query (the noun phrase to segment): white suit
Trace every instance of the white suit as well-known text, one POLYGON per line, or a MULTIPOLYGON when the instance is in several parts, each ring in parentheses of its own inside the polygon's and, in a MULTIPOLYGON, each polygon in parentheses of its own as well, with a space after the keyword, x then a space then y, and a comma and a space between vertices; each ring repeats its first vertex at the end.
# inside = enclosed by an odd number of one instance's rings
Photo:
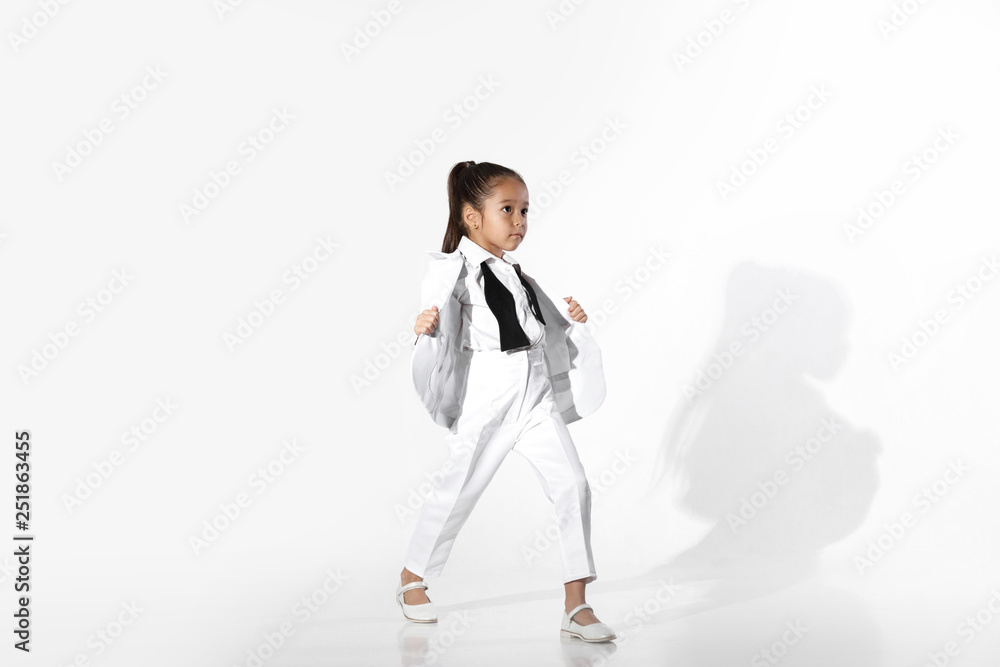
MULTIPOLYGON (((464 236, 459 248, 450 253, 429 251, 432 259, 421 287, 421 309, 439 306, 439 322, 433 333, 416 337, 411 362, 411 375, 416 391, 435 422, 450 429, 445 439, 451 454, 441 470, 434 474, 435 483, 425 501, 405 559, 406 568, 421 577, 440 575, 457 534, 508 451, 516 451, 529 461, 556 513, 565 582, 583 578, 587 583, 597 579, 590 546, 590 488, 566 424, 593 413, 602 404, 606 391, 600 350, 587 324, 570 320, 566 302, 559 298, 560 308, 525 272, 520 273, 534 290, 545 322, 543 345, 507 351, 463 349, 462 304, 455 298, 457 281, 478 269, 478 258, 493 256, 464 236)), ((515 298, 527 300, 526 293, 518 289, 515 298)))
MULTIPOLYGON (((461 410, 465 381, 472 351, 461 349, 459 330, 461 325, 460 304, 451 296, 463 265, 463 255, 457 249, 450 253, 427 251, 432 260, 421 286, 421 300, 422 310, 437 304, 439 311, 438 327, 431 334, 417 336, 411 360, 411 374, 415 389, 435 422, 451 429, 461 410)), ((567 424, 594 413, 603 402, 606 391, 600 350, 587 324, 571 320, 568 316, 568 305, 560 298, 558 307, 526 272, 521 273, 535 291, 545 320, 545 361, 559 411, 567 424)))

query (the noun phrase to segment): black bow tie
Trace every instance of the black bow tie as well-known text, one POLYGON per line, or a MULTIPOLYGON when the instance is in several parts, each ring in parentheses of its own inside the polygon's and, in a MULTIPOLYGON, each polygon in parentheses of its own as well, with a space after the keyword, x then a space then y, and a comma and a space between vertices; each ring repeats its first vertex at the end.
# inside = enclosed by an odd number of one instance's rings
MULTIPOLYGON (((484 260, 481 265, 484 281, 484 289, 486 301, 498 321, 502 351, 528 346, 530 342, 519 323, 517 318, 515 302, 512 294, 493 272, 489 267, 488 260, 484 260)), ((530 306, 534 315, 539 322, 545 324, 534 290, 521 274, 520 265, 514 265, 517 274, 528 295, 530 306)))

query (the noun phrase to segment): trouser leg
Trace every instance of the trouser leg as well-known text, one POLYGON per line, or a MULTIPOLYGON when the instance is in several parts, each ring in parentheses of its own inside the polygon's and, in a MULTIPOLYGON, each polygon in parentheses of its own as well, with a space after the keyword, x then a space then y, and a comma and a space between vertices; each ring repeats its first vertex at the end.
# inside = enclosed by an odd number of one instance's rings
POLYGON ((546 497, 554 504, 564 578, 563 583, 580 579, 588 583, 597 579, 590 540, 591 512, 591 490, 576 449, 565 423, 550 400, 546 399, 532 410, 517 437, 513 449, 527 459, 540 481, 546 497))
POLYGON ((438 484, 433 486, 426 499, 418 520, 405 561, 406 568, 421 577, 438 576, 442 571, 458 534, 509 450, 502 442, 505 438, 509 439, 510 426, 503 426, 494 432, 484 431, 481 438, 466 446, 462 443, 453 443, 453 453, 441 470, 443 474, 438 484))
POLYGON ((518 381, 518 366, 510 360, 500 363, 481 356, 470 370, 464 408, 455 431, 444 438, 451 454, 436 475, 438 481, 432 487, 424 502, 404 562, 406 568, 420 577, 438 576, 443 570, 457 535, 512 446, 516 426, 507 416, 523 401, 523 384, 518 381))

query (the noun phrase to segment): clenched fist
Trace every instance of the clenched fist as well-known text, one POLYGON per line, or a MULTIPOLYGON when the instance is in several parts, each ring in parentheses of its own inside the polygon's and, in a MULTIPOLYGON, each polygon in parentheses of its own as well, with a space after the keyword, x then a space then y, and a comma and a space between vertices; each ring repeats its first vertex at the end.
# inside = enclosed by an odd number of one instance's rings
POLYGON ((573 320, 581 322, 586 322, 588 318, 579 303, 572 299, 572 297, 564 297, 564 300, 568 302, 570 316, 573 320))
POLYGON ((429 309, 423 310, 418 316, 414 328, 415 334, 431 334, 438 325, 439 317, 437 306, 433 306, 429 309))

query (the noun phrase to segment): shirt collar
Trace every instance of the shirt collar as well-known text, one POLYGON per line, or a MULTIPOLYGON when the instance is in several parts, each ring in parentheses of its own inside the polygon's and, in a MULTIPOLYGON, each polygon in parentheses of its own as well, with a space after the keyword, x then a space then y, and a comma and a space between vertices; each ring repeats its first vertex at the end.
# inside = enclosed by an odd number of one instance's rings
POLYGON ((457 248, 470 263, 478 267, 483 261, 488 260, 502 261, 512 266, 516 266, 520 263, 509 252, 505 252, 501 259, 481 246, 467 236, 462 235, 457 248))

